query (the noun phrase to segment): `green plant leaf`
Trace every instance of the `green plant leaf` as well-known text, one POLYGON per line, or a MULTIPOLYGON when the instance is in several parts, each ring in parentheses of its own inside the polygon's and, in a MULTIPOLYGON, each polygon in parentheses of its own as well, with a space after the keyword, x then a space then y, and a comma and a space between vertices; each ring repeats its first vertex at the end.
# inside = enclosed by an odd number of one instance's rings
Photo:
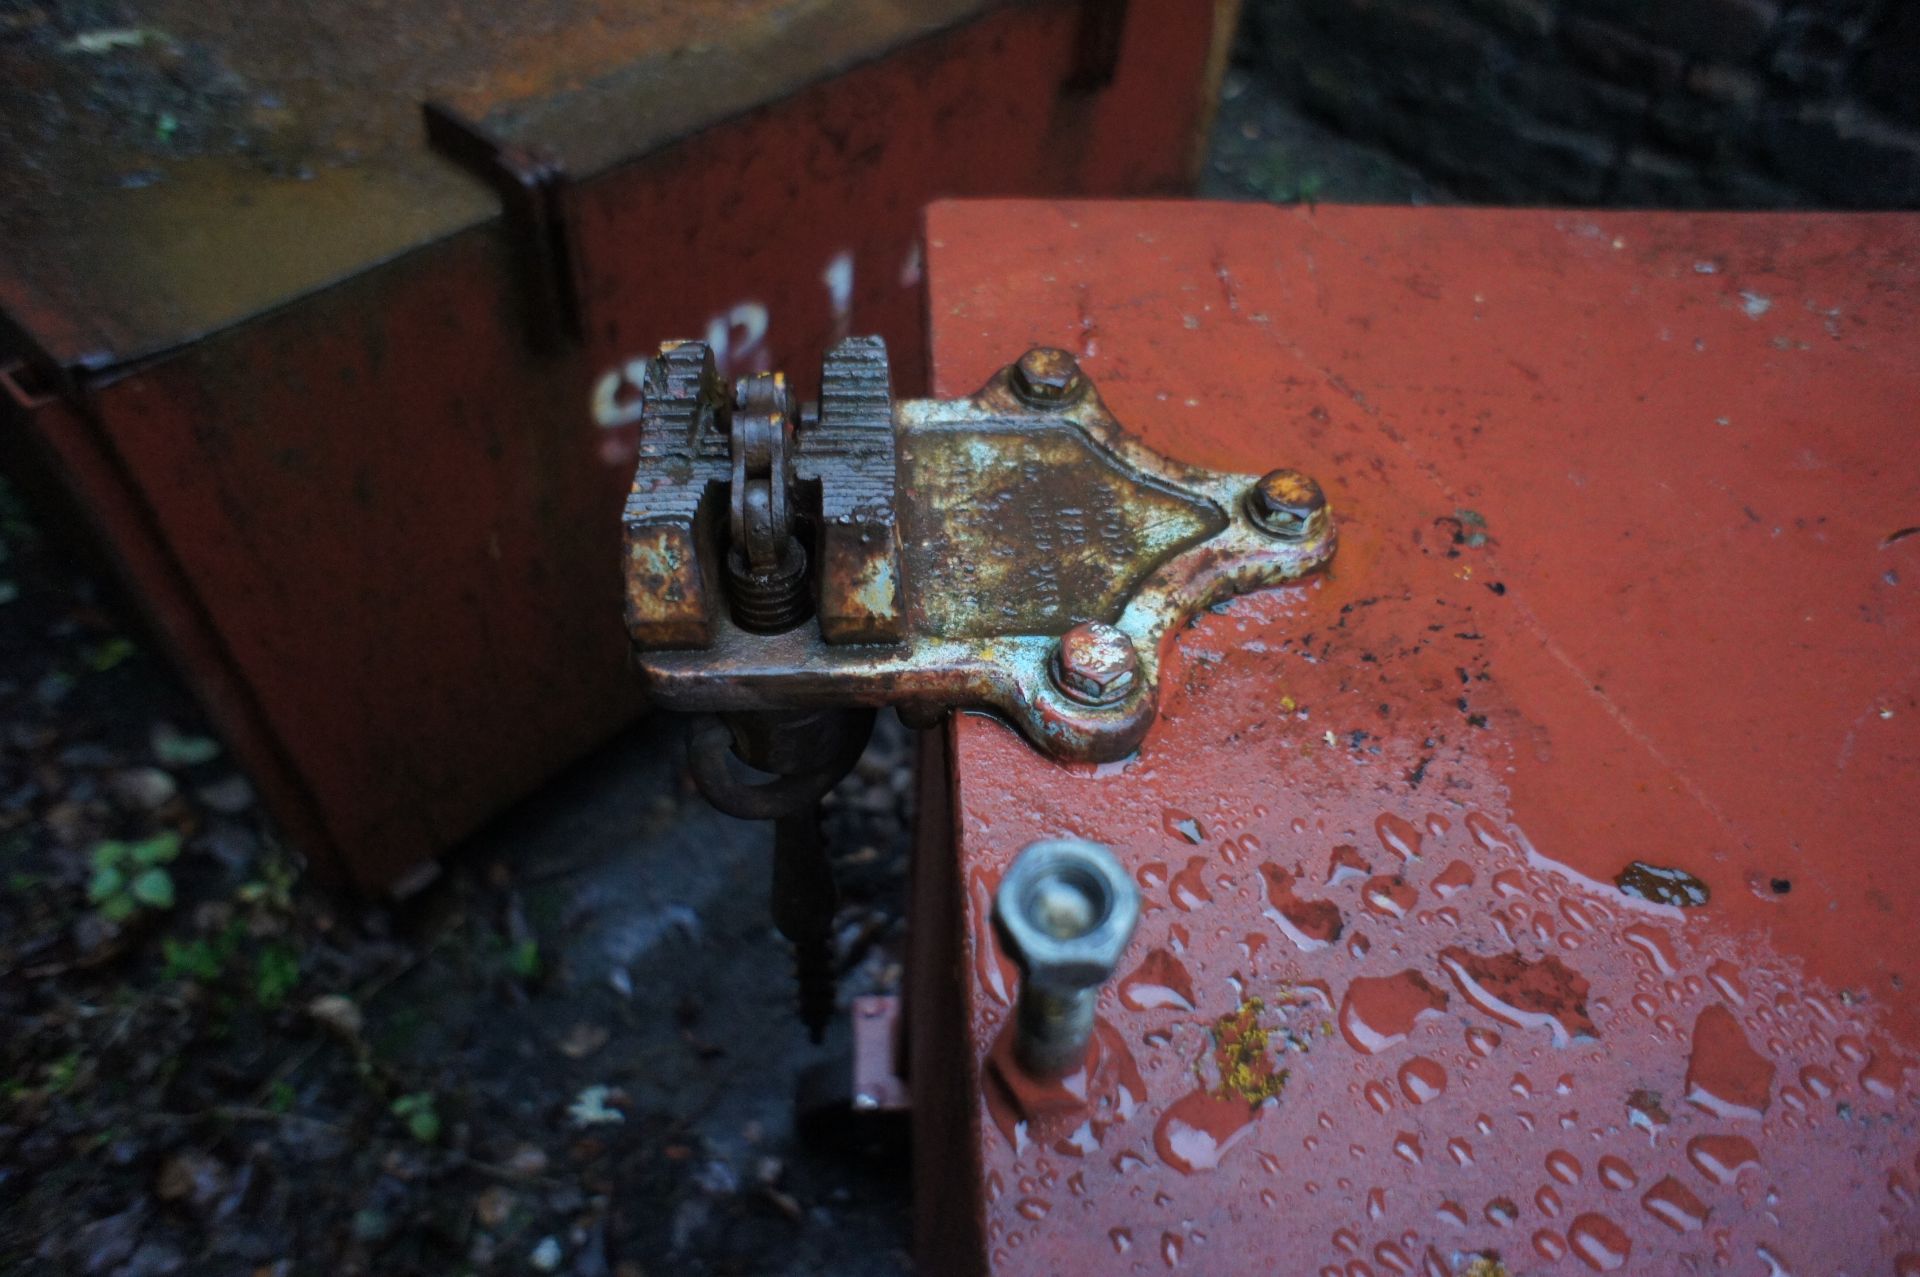
POLYGON ((194 767, 211 761, 220 755, 221 747, 218 742, 208 737, 183 734, 169 724, 161 723, 152 731, 151 742, 156 757, 163 765, 171 767, 194 767))
POLYGON ((90 903, 100 904, 118 896, 126 886, 126 874, 114 864, 97 865, 89 883, 87 895, 90 903))
POLYGON ((147 866, 168 863, 177 858, 181 849, 182 841, 180 834, 173 831, 165 831, 132 844, 128 848, 132 860, 137 864, 147 866))
POLYGON ((512 947, 508 956, 509 965, 514 974, 524 979, 535 979, 541 972, 541 959, 537 940, 529 938, 519 942, 512 947))
POLYGON ((117 923, 126 921, 138 910, 138 902, 129 894, 114 894, 99 903, 99 912, 110 921, 117 923))
POLYGON ((133 656, 137 650, 133 642, 123 637, 113 637, 91 648, 85 653, 88 666, 96 673, 111 670, 133 656))
POLYGON ((164 868, 152 867, 140 873, 131 883, 131 895, 138 903, 157 909, 169 909, 175 904, 175 887, 170 875, 164 868))
POLYGON ((169 938, 163 941, 166 976, 171 979, 194 979, 206 984, 218 978, 224 965, 224 957, 214 945, 204 940, 182 942, 169 938))
POLYGON ((94 845, 89 854, 89 862, 96 873, 106 869, 119 867, 128 856, 130 848, 127 843, 117 840, 104 840, 94 845))
POLYGON ((400 1096, 393 1101, 391 1112, 403 1121, 412 1137, 423 1143, 434 1143, 440 1134, 441 1124, 436 1109, 434 1096, 428 1092, 417 1092, 400 1096))
POLYGON ((255 988, 257 1001, 264 1007, 270 1009, 279 1007, 298 983, 300 976, 299 956, 292 950, 284 946, 272 946, 261 952, 257 963, 255 988))

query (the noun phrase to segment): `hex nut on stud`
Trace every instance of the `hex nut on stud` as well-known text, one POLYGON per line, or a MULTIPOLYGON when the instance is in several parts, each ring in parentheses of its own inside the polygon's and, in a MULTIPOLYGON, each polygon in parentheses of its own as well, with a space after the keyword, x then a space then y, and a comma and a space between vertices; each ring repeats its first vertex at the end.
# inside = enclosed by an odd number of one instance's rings
POLYGON ((1326 499, 1317 482, 1309 476, 1285 468, 1267 473, 1249 489, 1244 503, 1247 516, 1262 531, 1276 538, 1289 541, 1305 541, 1319 534, 1326 527, 1326 499))
POLYGON ((1110 707, 1127 699, 1139 677, 1139 658, 1131 638, 1125 632, 1101 622, 1083 622, 1070 628, 1057 642, 1048 669, 1055 686, 1070 699, 1091 707, 1110 707))
POLYGON ((1083 392, 1086 382, 1074 357, 1063 349, 1041 347, 1028 350, 1010 369, 1009 383, 1016 396, 1031 406, 1047 408, 1065 405, 1075 399, 1083 392))
POLYGON ((1055 1077, 1079 1065, 1091 1037, 1099 987, 1112 976, 1132 937, 1139 916, 1140 894, 1132 879, 1106 847, 1076 838, 1037 842, 1023 849, 1003 878, 994 898, 994 917, 1002 942, 1024 973, 1016 1011, 1015 1057, 1026 1070, 1055 1077))

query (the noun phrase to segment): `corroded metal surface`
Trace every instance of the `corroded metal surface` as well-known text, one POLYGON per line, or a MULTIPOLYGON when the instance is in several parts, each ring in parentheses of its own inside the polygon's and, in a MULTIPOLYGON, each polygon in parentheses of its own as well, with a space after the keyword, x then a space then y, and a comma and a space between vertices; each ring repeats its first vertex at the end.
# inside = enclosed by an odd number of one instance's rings
POLYGON ((1203 614, 1161 655, 1162 714, 1121 766, 1061 767, 982 715, 954 719, 950 855, 935 856, 954 945, 916 953, 937 1022, 911 1007, 916 1095, 963 1096, 968 1114, 916 1113, 940 1149, 922 1184, 926 1271, 1366 1275, 1920 1272, 1920 957, 1910 939, 1920 899, 1916 598, 1920 465, 1909 439, 1919 384, 1920 219, 971 203, 929 214, 937 390, 969 386, 1001 360, 1004 341, 1098 341, 1084 362, 1119 415, 1157 446, 1225 466, 1260 466, 1278 428, 1341 511, 1342 551, 1331 572, 1203 614), (1109 845, 1141 885, 1143 916, 1081 1071, 1041 1082, 1010 1057, 1019 975, 990 923, 994 889, 1027 842, 1069 834, 1109 845), (1168 377, 1203 364, 1209 373, 1166 400, 1168 377))
POLYGON ((737 711, 815 705, 975 706, 1000 710, 1048 753, 1074 759, 1116 759, 1137 744, 1155 713, 1160 648, 1193 613, 1237 592, 1296 579, 1330 560, 1336 541, 1324 500, 1298 524, 1280 528, 1251 499, 1273 481, 1173 462, 1130 438, 1068 354, 1033 350, 965 399, 891 402, 878 338, 844 341, 826 357, 820 413, 793 434, 792 495, 799 521, 811 526, 819 625, 752 634, 716 602, 741 586, 718 567, 735 561, 744 531, 723 529, 714 515, 745 480, 740 455, 749 444, 746 384, 730 393, 718 385, 709 351, 700 343, 669 343, 647 370, 638 467, 626 510, 628 628, 655 700, 676 709, 737 711))

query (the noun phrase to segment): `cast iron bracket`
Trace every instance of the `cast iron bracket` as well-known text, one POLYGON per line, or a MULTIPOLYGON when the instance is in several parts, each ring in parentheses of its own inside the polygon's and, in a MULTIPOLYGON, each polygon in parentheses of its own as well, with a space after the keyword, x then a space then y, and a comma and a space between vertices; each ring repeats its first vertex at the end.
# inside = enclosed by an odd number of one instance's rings
POLYGON ((794 410, 777 374, 723 388, 704 344, 669 342, 649 365, 643 388, 640 460, 624 515, 627 626, 655 702, 669 709, 730 713, 836 706, 966 707, 998 710, 1045 752, 1068 761, 1109 761, 1133 751, 1155 716, 1162 648, 1189 617, 1229 595, 1293 580, 1326 564, 1336 548, 1332 519, 1316 483, 1288 469, 1255 478, 1173 462, 1129 437, 1067 353, 1032 350, 966 399, 892 401, 885 344, 873 337, 844 340, 826 356, 818 410, 794 410), (805 551, 805 604, 769 624, 764 591, 780 584, 771 565, 755 574, 741 551, 744 537, 763 566, 778 562, 767 532, 770 508, 805 551))

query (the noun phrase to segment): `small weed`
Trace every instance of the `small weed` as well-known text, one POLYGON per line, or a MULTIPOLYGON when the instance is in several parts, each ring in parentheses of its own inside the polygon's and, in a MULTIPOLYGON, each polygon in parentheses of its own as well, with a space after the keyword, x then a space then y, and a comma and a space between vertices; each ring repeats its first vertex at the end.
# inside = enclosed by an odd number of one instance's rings
POLYGON ((509 949, 507 959, 510 970, 518 977, 529 980, 537 978, 542 971, 542 964, 538 941, 531 937, 518 942, 509 949))
POLYGON ((134 842, 107 840, 96 844, 89 855, 93 872, 88 887, 88 899, 110 921, 123 922, 144 908, 159 910, 171 909, 175 902, 174 882, 164 866, 176 859, 182 846, 179 834, 168 831, 134 842))
POLYGON ((441 1127, 440 1119, 436 1109, 435 1098, 431 1092, 416 1092, 403 1095, 393 1101, 390 1112, 403 1122, 412 1137, 423 1144, 437 1141, 441 1127))
POLYGON ((255 985, 255 997, 261 1007, 274 1010, 282 1005, 300 980, 300 964, 298 954, 289 947, 274 944, 262 951, 257 961, 255 985))

